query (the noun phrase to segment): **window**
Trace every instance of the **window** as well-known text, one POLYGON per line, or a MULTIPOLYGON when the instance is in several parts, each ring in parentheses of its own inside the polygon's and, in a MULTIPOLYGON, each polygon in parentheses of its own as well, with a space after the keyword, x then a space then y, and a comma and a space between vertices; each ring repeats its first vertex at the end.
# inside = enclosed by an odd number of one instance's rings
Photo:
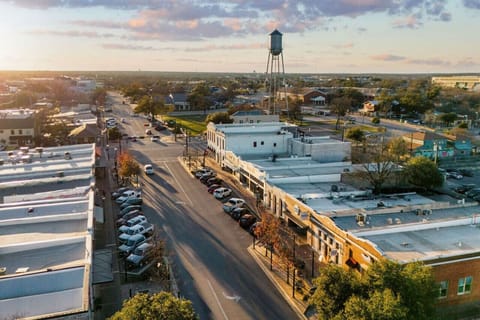
POLYGON ((438 298, 440 299, 445 298, 447 297, 448 285, 448 281, 442 281, 439 283, 439 287, 438 298))
POLYGON ((19 131, 19 135, 23 134, 23 130, 21 129, 17 130, 19 131))
POLYGON ((261 141, 261 145, 264 145, 264 141, 261 141))
POLYGON ((462 295, 466 293, 470 293, 471 290, 472 278, 471 276, 467 276, 469 277, 461 278, 459 279, 458 284, 458 289, 457 293, 458 295, 462 295))
POLYGON ((245 122, 242 120, 240 120, 239 123, 242 124, 245 122))
POLYGON ((248 121, 251 123, 254 123, 254 121, 252 120, 248 121))
POLYGON ((11 133, 12 135, 16 133, 15 132, 12 128, 11 133))
POLYGON ((255 140, 253 143, 253 147, 257 147, 257 142, 255 140))
POLYGON ((273 147, 276 147, 277 145, 277 143, 273 143, 273 147))

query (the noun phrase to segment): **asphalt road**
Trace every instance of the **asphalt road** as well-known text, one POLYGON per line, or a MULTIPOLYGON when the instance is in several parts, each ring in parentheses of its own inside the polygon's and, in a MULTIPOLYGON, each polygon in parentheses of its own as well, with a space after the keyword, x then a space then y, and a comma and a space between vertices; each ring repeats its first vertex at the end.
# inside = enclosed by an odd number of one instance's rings
MULTIPOLYGON (((298 317, 279 293, 247 251, 252 239, 248 232, 240 228, 236 222, 223 212, 222 203, 206 192, 206 187, 185 170, 176 158, 184 152, 184 138, 175 142, 169 131, 156 132, 151 130, 162 137, 160 142, 151 142, 149 138, 123 144, 140 164, 153 163, 155 175, 141 177, 144 202, 144 211, 148 219, 159 228, 171 251, 181 295, 192 301, 195 309, 201 319, 297 319, 298 317)), ((125 118, 126 122, 120 126, 121 131, 135 136, 144 135, 146 119, 139 117, 132 117, 130 106, 121 104, 122 99, 118 96, 110 96, 114 101, 112 117, 125 118)), ((110 117, 108 113, 104 117, 110 117)))

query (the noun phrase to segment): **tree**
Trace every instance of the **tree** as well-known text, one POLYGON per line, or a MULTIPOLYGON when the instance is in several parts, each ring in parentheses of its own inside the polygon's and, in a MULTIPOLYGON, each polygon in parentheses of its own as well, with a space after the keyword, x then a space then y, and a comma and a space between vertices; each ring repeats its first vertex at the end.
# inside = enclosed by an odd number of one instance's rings
POLYGON ((174 107, 171 105, 165 105, 163 99, 153 97, 145 95, 140 100, 138 104, 134 109, 134 113, 143 113, 151 116, 152 121, 154 121, 156 115, 162 115, 172 111, 174 107))
POLYGON ((435 313, 436 287, 431 267, 424 266, 421 262, 402 264, 389 260, 383 259, 372 264, 361 277, 352 271, 347 271, 336 265, 329 265, 321 270, 320 276, 313 281, 318 288, 309 300, 316 308, 320 319, 333 319, 375 320, 379 319, 394 320, 421 319, 421 320, 432 319, 435 313))
POLYGON ((387 146, 387 150, 390 155, 394 158, 395 162, 399 163, 404 156, 408 154, 408 147, 406 141, 401 137, 395 137, 388 142, 387 146))
POLYGON ((363 158, 363 170, 358 173, 373 186, 373 193, 380 193, 383 185, 391 175, 395 167, 392 154, 388 153, 388 145, 384 143, 384 136, 373 135, 364 139, 365 146, 363 158), (368 146, 368 152, 365 152, 367 144, 368 146))
POLYGON ((151 295, 141 293, 136 295, 130 299, 125 301, 121 310, 118 311, 109 319, 114 320, 195 320, 199 319, 194 310, 191 301, 184 299, 177 298, 170 293, 166 292, 162 292, 151 295))
POLYGON ((443 185, 443 175, 439 172, 435 163, 427 158, 425 157, 419 156, 410 159, 405 166, 404 173, 407 179, 411 184, 428 189, 439 187, 443 185))
POLYGON ((318 319, 334 319, 335 316, 342 313, 346 303, 351 296, 359 295, 359 292, 361 288, 361 283, 357 274, 346 270, 336 265, 331 264, 321 269, 320 274, 313 282, 317 288, 310 299, 310 303, 315 306, 318 315, 318 319))
POLYGON ((336 124, 336 130, 338 130, 338 126, 340 121, 340 118, 345 116, 348 110, 350 109, 351 105, 351 99, 350 99, 346 97, 337 97, 332 100, 331 105, 331 110, 337 115, 336 124))
POLYGON ((265 255, 267 255, 267 248, 270 248, 271 256, 270 254, 271 264, 272 269, 273 249, 279 245, 280 241, 279 229, 280 225, 280 221, 276 217, 269 213, 263 211, 261 223, 259 223, 255 229, 254 233, 257 238, 262 242, 266 244, 266 251, 265 255))
POLYGON ((205 113, 207 107, 209 103, 207 98, 210 94, 210 92, 209 87, 204 83, 200 83, 202 84, 197 85, 188 96, 187 100, 192 108, 195 110, 203 110, 205 113))
POLYGON ((231 119, 229 113, 227 112, 214 112, 216 113, 212 113, 207 116, 205 121, 208 125, 209 122, 212 122, 216 124, 223 123, 232 123, 233 121, 233 119, 231 119))
POLYGON ((457 118, 457 114, 452 112, 450 113, 445 113, 440 115, 439 118, 442 122, 443 122, 448 126, 452 124, 457 118))
POLYGON ((120 140, 122 137, 122 135, 120 131, 117 127, 113 127, 108 129, 108 136, 109 140, 120 140))
POLYGON ((130 178, 134 176, 138 176, 139 175, 141 171, 140 166, 130 154, 126 152, 123 152, 118 155, 117 159, 118 165, 118 174, 123 178, 130 178))
POLYGON ((358 127, 354 127, 349 129, 346 134, 346 138, 356 141, 357 143, 361 142, 365 139, 365 135, 363 130, 362 129, 358 127))

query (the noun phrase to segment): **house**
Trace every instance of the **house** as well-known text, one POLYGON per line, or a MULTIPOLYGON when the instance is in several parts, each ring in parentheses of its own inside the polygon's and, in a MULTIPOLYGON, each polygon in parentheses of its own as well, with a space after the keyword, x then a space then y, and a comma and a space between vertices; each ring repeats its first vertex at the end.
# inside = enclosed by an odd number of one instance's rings
POLYGON ((95 143, 97 138, 100 133, 99 129, 96 123, 85 123, 80 126, 72 130, 71 131, 68 136, 69 141, 73 144, 95 143))
POLYGON ((365 102, 364 101, 362 109, 359 110, 360 113, 366 115, 375 115, 378 110, 379 104, 380 103, 376 100, 370 100, 365 102))
POLYGON ((169 95, 165 97, 164 103, 167 105, 174 105, 174 111, 190 111, 191 109, 190 105, 188 101, 188 97, 187 93, 181 92, 183 93, 172 93, 169 95))
POLYGON ((315 88, 303 88, 299 90, 296 88, 287 88, 286 92, 278 91, 280 99, 285 99, 285 96, 289 97, 289 98, 294 100, 298 100, 307 105, 324 106, 327 100, 327 93, 319 89, 315 88))
POLYGON ((40 134, 40 127, 36 117, 36 111, 28 109, 9 109, 7 110, 0 110, 0 144, 7 145, 17 145, 22 146, 34 144, 34 139, 40 134))
POLYGON ((403 138, 406 143, 413 156, 423 156, 435 160, 441 160, 442 158, 446 159, 456 157, 469 157, 472 152, 472 145, 471 140, 467 137, 442 135, 428 131, 419 131, 403 135, 403 138))

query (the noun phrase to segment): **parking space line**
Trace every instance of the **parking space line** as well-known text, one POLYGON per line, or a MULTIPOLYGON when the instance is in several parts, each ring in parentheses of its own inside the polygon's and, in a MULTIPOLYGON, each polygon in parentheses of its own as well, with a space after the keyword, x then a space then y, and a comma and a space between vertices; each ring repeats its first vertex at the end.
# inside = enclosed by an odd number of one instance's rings
POLYGON ((185 191, 181 184, 179 182, 177 178, 173 173, 166 162, 164 162, 165 166, 170 173, 173 178, 182 192, 185 196, 190 204, 191 205, 193 205, 193 203, 189 196, 188 195, 185 191))
POLYGON ((217 295, 215 292, 211 283, 209 280, 207 280, 209 287, 212 292, 217 303, 225 319, 227 320, 229 319, 224 310, 223 307, 222 307, 217 295))

